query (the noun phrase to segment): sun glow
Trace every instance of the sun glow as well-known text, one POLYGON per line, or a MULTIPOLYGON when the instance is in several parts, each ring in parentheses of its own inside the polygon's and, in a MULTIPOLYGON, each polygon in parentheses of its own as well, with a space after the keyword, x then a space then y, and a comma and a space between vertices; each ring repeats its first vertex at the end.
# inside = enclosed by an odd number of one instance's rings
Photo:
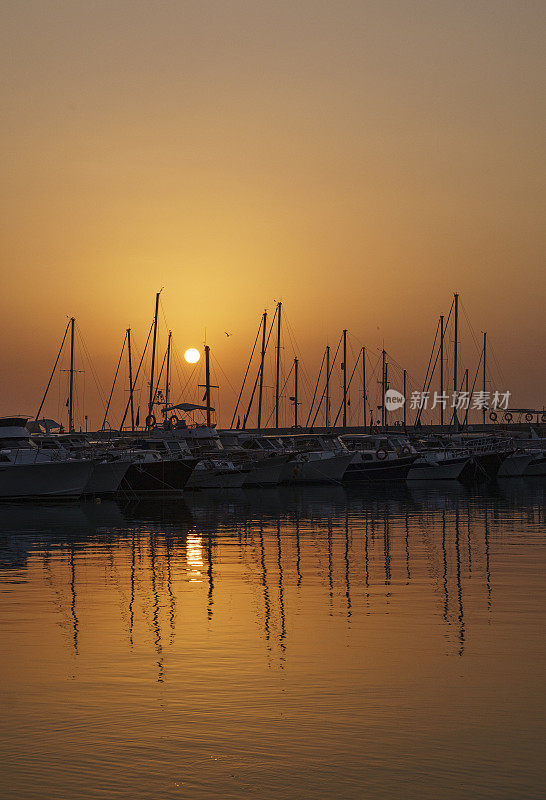
POLYGON ((185 351, 184 355, 185 361, 191 364, 197 363, 200 358, 200 352, 195 348, 190 348, 185 351))

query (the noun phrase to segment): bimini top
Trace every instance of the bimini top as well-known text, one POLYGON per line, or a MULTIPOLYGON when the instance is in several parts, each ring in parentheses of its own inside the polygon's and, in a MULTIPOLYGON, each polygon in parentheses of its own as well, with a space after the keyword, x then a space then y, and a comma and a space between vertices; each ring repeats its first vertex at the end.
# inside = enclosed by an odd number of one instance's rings
POLYGON ((4 417, 0 417, 0 428, 25 427, 30 417, 25 415, 16 415, 18 416, 4 417))
POLYGON ((0 439, 5 440, 9 439, 12 440, 28 440, 30 435, 26 425, 29 418, 28 416, 13 416, 11 417, 0 417, 0 439))
POLYGON ((204 405, 199 405, 191 403, 181 403, 174 405, 169 405, 167 408, 167 412, 175 410, 180 410, 186 412, 197 410, 208 410, 212 411, 216 410, 212 407, 204 405))

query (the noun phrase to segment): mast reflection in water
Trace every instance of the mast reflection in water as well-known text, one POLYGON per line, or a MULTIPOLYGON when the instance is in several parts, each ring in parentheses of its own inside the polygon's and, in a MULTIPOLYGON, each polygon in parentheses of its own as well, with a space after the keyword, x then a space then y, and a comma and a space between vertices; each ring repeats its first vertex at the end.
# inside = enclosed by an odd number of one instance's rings
POLYGON ((4 712, 1 727, 6 798, 217 797, 303 798, 540 797, 544 778, 539 756, 544 658, 544 485, 513 482, 476 494, 462 487, 282 490, 195 495, 182 501, 89 505, 0 508, 0 561, 4 712))

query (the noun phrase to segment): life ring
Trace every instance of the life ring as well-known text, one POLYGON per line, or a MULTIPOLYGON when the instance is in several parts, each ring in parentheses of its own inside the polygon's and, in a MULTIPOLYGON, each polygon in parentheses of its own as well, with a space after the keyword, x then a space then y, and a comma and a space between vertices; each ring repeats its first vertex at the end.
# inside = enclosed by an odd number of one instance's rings
POLYGON ((546 413, 542 413, 541 416, 541 423, 546 423, 546 413))
POLYGON ((170 429, 174 429, 178 427, 179 423, 179 422, 178 418, 174 415, 172 415, 169 419, 168 424, 169 422, 169 427, 170 429))
POLYGON ((528 412, 525 415, 525 421, 527 422, 531 422, 533 418, 533 417, 532 413, 528 412))
POLYGON ((506 422, 511 422, 513 418, 513 416, 511 412, 506 412, 503 417, 506 422))
POLYGON ((387 457, 387 451, 383 448, 378 448, 376 451, 376 455, 377 459, 381 461, 386 459, 387 457))
POLYGON ((154 415, 153 414, 149 414, 146 418, 145 420, 146 428, 152 429, 155 428, 156 424, 156 419, 154 415))
POLYGON ((497 416, 498 416, 496 412, 493 411, 489 413, 489 417, 491 421, 495 422, 497 420, 497 416))
POLYGON ((402 447, 402 453, 405 454, 410 454, 411 452, 410 448, 406 445, 402 447))

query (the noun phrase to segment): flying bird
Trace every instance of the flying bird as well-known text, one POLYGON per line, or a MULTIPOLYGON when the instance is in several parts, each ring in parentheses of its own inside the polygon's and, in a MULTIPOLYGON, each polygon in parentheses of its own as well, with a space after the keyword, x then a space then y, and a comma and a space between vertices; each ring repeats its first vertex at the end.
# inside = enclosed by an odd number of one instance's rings
POLYGON ((230 337, 232 334, 226 331, 225 332, 226 337, 230 337))

